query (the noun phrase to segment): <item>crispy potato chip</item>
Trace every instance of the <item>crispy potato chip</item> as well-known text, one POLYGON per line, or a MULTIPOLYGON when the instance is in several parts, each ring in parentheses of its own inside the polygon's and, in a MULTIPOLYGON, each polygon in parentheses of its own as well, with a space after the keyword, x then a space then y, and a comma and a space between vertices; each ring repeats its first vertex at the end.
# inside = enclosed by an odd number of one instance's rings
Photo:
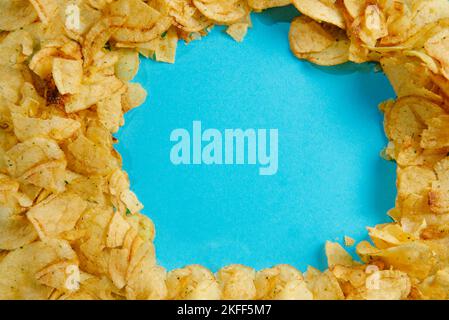
POLYGON ((218 300, 221 296, 220 288, 218 283, 212 273, 204 267, 197 265, 191 265, 181 269, 176 269, 168 273, 166 282, 167 284, 168 294, 167 298, 173 300, 187 299, 190 300, 218 300))
POLYGON ((23 27, 31 23, 37 19, 37 14, 30 2, 25 0, 0 0, 0 11, 2 14, 0 18, 0 30, 13 31, 23 27))
POLYGON ((126 106, 124 110, 124 111, 128 111, 143 104, 146 99, 147 95, 146 91, 140 84, 136 83, 128 83, 127 86, 127 90, 124 101, 126 106))
POLYGON ((248 23, 244 23, 238 22, 240 23, 235 23, 231 25, 226 29, 226 33, 231 36, 234 40, 238 42, 242 42, 247 32, 249 25, 248 23))
POLYGON ((292 51, 296 54, 302 54, 314 52, 320 52, 328 48, 333 44, 335 40, 330 33, 325 30, 321 24, 305 16, 301 16, 296 18, 292 21, 289 34, 290 46, 292 51))
POLYGON ((303 14, 319 22, 323 21, 337 26, 342 29, 345 29, 345 23, 344 18, 342 14, 333 1, 321 0, 293 0, 293 3, 298 10, 303 14))
POLYGON ((368 276, 366 280, 366 300, 399 300, 407 298, 410 292, 411 288, 411 282, 408 276, 404 272, 396 271, 385 270, 383 271, 377 271, 368 276))
POLYGON ((124 81, 128 81, 132 80, 137 73, 139 66, 139 55, 137 51, 129 49, 121 49, 117 50, 118 56, 118 60, 115 66, 115 74, 120 80, 124 81))
POLYGON ((220 299, 231 300, 250 300, 255 299, 256 295, 256 288, 254 282, 256 273, 254 269, 241 265, 230 265, 219 270, 217 274, 217 280, 220 285, 222 294, 220 299))
POLYGON ((74 94, 79 92, 80 90, 83 72, 81 60, 73 60, 58 58, 53 59, 52 72, 53 78, 60 94, 74 94))
POLYGON ((250 10, 246 1, 238 0, 192 0, 195 6, 203 15, 212 20, 218 23, 232 24, 238 21, 248 15, 250 10))
POLYGON ((327 241, 325 246, 325 250, 328 262, 328 265, 330 269, 331 269, 337 265, 340 265, 350 267, 354 265, 355 263, 352 258, 350 254, 339 244, 334 242, 327 241))
POLYGON ((174 25, 186 32, 198 32, 203 30, 210 26, 213 23, 199 11, 194 5, 192 0, 174 0, 169 2, 170 9, 169 10, 169 15, 174 18, 174 25))
POLYGON ((49 197, 44 201, 33 207, 27 212, 27 217, 33 224, 41 239, 44 240, 48 237, 52 238, 56 237, 63 232, 68 231, 74 228, 78 220, 86 208, 86 202, 77 195, 72 193, 65 193, 58 195, 49 197))
POLYGON ((40 284, 36 276, 38 272, 52 264, 63 261, 75 259, 74 253, 70 248, 68 243, 59 240, 46 243, 39 241, 26 245, 9 253, 0 263, 0 272, 2 276, 0 279, 0 299, 47 299, 53 289, 45 285, 40 284))
POLYGON ((45 137, 56 140, 57 141, 64 140, 72 136, 81 126, 80 122, 68 118, 64 118, 56 116, 46 120, 38 118, 33 118, 21 115, 22 114, 12 113, 12 119, 14 127, 14 132, 18 139, 22 141, 38 136, 45 137))
POLYGON ((256 299, 266 299, 270 300, 274 299, 279 300, 312 300, 313 296, 311 291, 307 287, 301 272, 288 265, 279 265, 272 268, 261 270, 256 274, 255 283, 257 294, 256 299))
POLYGON ((340 300, 344 299, 343 293, 339 285, 338 281, 332 273, 328 270, 322 273, 316 269, 309 267, 305 275, 305 281, 309 290, 313 293, 313 299, 318 300, 340 300))
POLYGON ((175 61, 176 50, 178 41, 178 36, 175 28, 171 28, 161 35, 160 39, 158 39, 158 44, 155 51, 155 57, 157 61, 165 62, 170 63, 174 63, 175 61))
POLYGON ((269 8, 280 7, 286 6, 292 3, 291 0, 248 0, 248 5, 253 9, 257 11, 261 11, 269 8))
POLYGON ((31 223, 23 216, 18 214, 14 214, 9 210, 3 207, 0 211, 0 250, 13 250, 24 246, 32 242, 37 238, 37 234, 34 229, 31 223))

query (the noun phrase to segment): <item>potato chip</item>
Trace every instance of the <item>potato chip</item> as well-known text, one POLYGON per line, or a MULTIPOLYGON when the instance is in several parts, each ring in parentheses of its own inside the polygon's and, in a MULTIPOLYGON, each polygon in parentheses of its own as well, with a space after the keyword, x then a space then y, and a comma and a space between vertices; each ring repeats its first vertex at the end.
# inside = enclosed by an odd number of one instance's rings
POLYGON ((203 267, 198 265, 191 265, 181 269, 176 269, 168 273, 166 282, 167 284, 168 294, 167 298, 173 300, 185 299, 204 300, 217 300, 221 298, 221 293, 219 285, 214 276, 210 271, 203 267))
POLYGON ((319 0, 293 0, 293 3, 298 10, 303 14, 319 22, 326 22, 337 26, 342 29, 345 29, 345 22, 342 14, 333 1, 319 0))
POLYGON ((226 29, 226 33, 231 36, 234 40, 238 42, 242 42, 247 32, 249 26, 248 23, 239 22, 231 25, 226 29))
POLYGON ((301 273, 294 268, 288 265, 279 265, 272 268, 260 270, 256 275, 255 282, 257 293, 256 299, 278 300, 312 300, 313 296, 312 293, 307 286, 301 273))
POLYGON ((18 139, 22 141, 39 136, 57 140, 55 141, 65 140, 73 135, 81 126, 81 125, 78 121, 66 118, 55 116, 45 120, 44 119, 28 117, 17 113, 12 113, 12 119, 14 127, 14 132, 18 139))
POLYGON ((304 54, 314 52, 320 52, 328 48, 333 44, 335 40, 330 33, 325 30, 322 25, 305 16, 301 16, 296 18, 292 21, 289 34, 290 46, 294 53, 304 54))
POLYGON ((219 270, 217 274, 217 281, 219 282, 221 289, 221 299, 228 300, 250 300, 255 299, 256 295, 256 287, 254 283, 256 273, 254 269, 241 265, 230 265, 219 270))
POLYGON ((37 238, 37 234, 34 229, 31 223, 22 215, 18 214, 14 214, 6 208, 2 208, 0 211, 0 250, 13 250, 24 246, 32 242, 37 238))
POLYGON ((328 261, 328 265, 330 269, 331 269, 337 265, 340 265, 350 267, 356 264, 354 262, 352 257, 340 244, 333 242, 327 241, 325 246, 325 250, 328 261))
POLYGON ((197 9, 194 5, 192 0, 174 0, 169 2, 170 7, 169 12, 170 16, 174 18, 174 24, 181 29, 186 32, 197 32, 201 31, 205 29, 213 23, 197 9))
POLYGON ((74 253, 70 248, 69 244, 59 240, 59 241, 44 243, 46 242, 37 241, 10 252, 0 263, 0 272, 2 276, 0 280, 0 299, 47 299, 53 289, 45 285, 40 284, 36 276, 38 272, 52 264, 62 261, 70 260, 74 258, 74 253))
POLYGON ((291 4, 291 0, 248 0, 248 4, 251 8, 255 10, 260 11, 270 8, 287 6, 287 5, 291 4))
POLYGON ((74 94, 79 92, 81 86, 82 76, 83 75, 82 62, 81 60, 73 60, 58 58, 53 59, 52 72, 53 78, 60 94, 74 94))
POLYGON ((246 1, 238 0, 192 0, 195 6, 203 15, 212 20, 218 23, 223 23, 230 24, 236 22, 241 19, 248 15, 249 11, 250 10, 246 1))
POLYGON ((77 195, 72 193, 63 193, 56 196, 51 196, 44 201, 33 207, 27 212, 27 217, 33 224, 41 239, 44 240, 48 237, 52 238, 56 237, 63 232, 68 231, 74 228, 78 220, 86 208, 87 206, 86 202, 77 195))
POLYGON ((0 12, 2 12, 0 19, 0 30, 13 31, 23 27, 31 23, 37 19, 37 14, 30 2, 25 0, 0 0, 0 12))
POLYGON ((305 275, 305 281, 309 290, 313 293, 313 299, 318 300, 340 300, 344 299, 343 293, 339 285, 338 281, 333 274, 329 271, 321 272, 316 269, 309 267, 305 275))

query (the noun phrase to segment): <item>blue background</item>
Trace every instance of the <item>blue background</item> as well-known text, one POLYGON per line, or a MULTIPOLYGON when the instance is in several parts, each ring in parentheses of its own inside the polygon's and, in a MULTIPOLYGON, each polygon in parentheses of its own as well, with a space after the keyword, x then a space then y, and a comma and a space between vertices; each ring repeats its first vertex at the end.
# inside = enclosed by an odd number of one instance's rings
POLYGON ((252 16, 254 25, 242 44, 236 43, 217 26, 207 38, 189 44, 179 43, 176 64, 170 65, 143 59, 136 81, 144 85, 149 93, 146 103, 126 115, 126 124, 117 135, 120 141, 118 148, 124 159, 125 170, 129 173, 133 188, 145 206, 144 213, 153 219, 156 226, 156 247, 159 264, 169 269, 199 262, 215 271, 230 263, 242 263, 259 269, 281 263, 289 263, 303 270, 310 264, 322 269, 326 266, 323 246, 326 240, 342 241, 344 234, 360 240, 366 237, 366 226, 390 221, 385 212, 394 205, 395 189, 395 165, 380 158, 379 153, 386 144, 382 126, 382 116, 377 107, 378 103, 395 95, 383 73, 373 72, 373 66, 347 64, 333 68, 318 67, 295 58, 289 50, 288 37, 289 21, 299 13, 292 7, 269 10, 252 16), (191 128, 193 120, 201 120, 204 128, 279 128, 279 170, 275 176, 259 176, 257 166, 174 166, 170 161, 170 132, 176 128, 191 128))

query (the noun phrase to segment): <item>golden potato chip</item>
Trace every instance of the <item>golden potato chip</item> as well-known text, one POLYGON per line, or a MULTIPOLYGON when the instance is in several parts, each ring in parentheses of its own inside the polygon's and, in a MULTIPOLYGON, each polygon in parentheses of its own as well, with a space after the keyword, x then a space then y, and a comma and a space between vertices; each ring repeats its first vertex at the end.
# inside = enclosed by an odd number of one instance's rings
POLYGON ((329 271, 321 272, 316 269, 309 267, 305 275, 305 281, 309 290, 313 293, 313 299, 318 300, 340 300, 344 299, 343 293, 339 285, 338 281, 333 274, 329 271))
POLYGON ((146 101, 147 94, 146 90, 138 83, 128 83, 127 86, 127 90, 124 101, 126 105, 124 111, 129 111, 129 110, 139 106, 144 103, 145 99, 146 101))
POLYGON ((82 134, 79 137, 68 145, 68 150, 71 156, 69 159, 68 167, 72 169, 73 171, 86 174, 108 174, 115 168, 118 166, 118 161, 107 147, 99 146, 82 134))
POLYGON ((192 0, 174 0, 169 2, 170 7, 169 12, 170 16, 174 18, 174 25, 187 32, 197 32, 201 31, 205 29, 213 23, 199 11, 194 5, 192 0))
POLYGON ((429 121, 429 127, 423 131, 421 143, 421 147, 426 148, 433 149, 445 147, 449 146, 449 134, 446 129, 449 122, 449 114, 445 114, 434 118, 429 121))
POLYGON ((323 21, 337 26, 342 29, 345 29, 345 23, 344 18, 342 14, 333 1, 321 0, 293 0, 293 3, 298 10, 303 14, 319 22, 323 21))
POLYGON ((399 56, 389 56, 381 58, 380 62, 384 71, 391 83, 398 97, 413 96, 420 96, 432 100, 439 101, 442 99, 439 95, 432 91, 432 85, 433 85, 428 67, 422 64, 419 59, 413 57, 399 56))
POLYGON ((126 295, 127 298, 133 300, 150 300, 165 299, 167 295, 167 287, 165 281, 166 277, 166 273, 165 269, 159 266, 149 266, 144 259, 127 278, 126 295))
POLYGON ((115 66, 115 74, 120 80, 124 81, 128 81, 132 80, 137 73, 139 66, 139 55, 137 51, 129 49, 121 49, 117 50, 118 56, 118 60, 115 66))
POLYGON ((54 263, 67 260, 72 260, 74 257, 74 253, 70 248, 68 243, 59 240, 52 242, 46 242, 37 241, 10 252, 0 263, 0 272, 2 276, 0 279, 0 299, 47 299, 53 289, 45 285, 40 284, 36 276, 38 272, 54 263))
POLYGON ((169 28, 172 23, 172 18, 170 17, 163 16, 149 5, 140 0, 119 0, 119 1, 112 3, 109 8, 110 14, 113 16, 128 17, 132 16, 134 19, 127 19, 113 34, 112 38, 118 42, 126 42, 130 43, 151 41, 160 35, 169 28))
POLYGON ((14 214, 6 208, 2 208, 0 211, 0 250, 13 250, 21 247, 32 242, 37 238, 37 234, 34 229, 31 223, 22 215, 18 214, 14 214))
POLYGON ((82 76, 83 75, 82 62, 81 60, 72 60, 60 58, 56 58, 53 60, 52 71, 53 78, 60 94, 74 94, 79 92, 81 86, 82 76))
POLYGON ((291 24, 289 35, 290 45, 291 49, 295 54, 299 53, 299 54, 315 52, 320 52, 328 48, 333 44, 335 40, 330 33, 325 30, 322 25, 305 16, 301 16, 294 19, 291 24))
POLYGON ((399 300, 407 298, 410 292, 411 288, 411 282, 409 278, 405 273, 398 271, 382 270, 384 271, 377 271, 373 273, 366 278, 366 300, 399 300))
POLYGON ((222 23, 229 24, 236 22, 244 17, 248 14, 250 10, 246 1, 238 0, 192 0, 195 6, 203 15, 212 20, 218 23, 222 23))
POLYGON ((13 31, 23 27, 31 23, 37 19, 37 14, 30 2, 25 0, 0 0, 0 12, 2 13, 0 19, 0 30, 13 31))
POLYGON ((28 170, 37 165, 53 160, 60 160, 64 158, 64 153, 55 141, 47 138, 35 137, 15 145, 14 147, 7 151, 6 155, 8 167, 8 171, 12 177, 18 177, 25 173, 28 170))
POLYGON ((44 24, 48 24, 50 23, 52 18, 56 16, 59 6, 58 2, 50 0, 29 0, 30 2, 34 7, 40 19, 44 24))
POLYGON ((248 5, 253 9, 259 11, 261 11, 269 8, 286 6, 290 4, 291 4, 291 0, 248 0, 248 5))
POLYGON ((345 246, 350 247, 352 247, 355 243, 355 239, 352 238, 348 236, 344 236, 344 240, 345 246))
POLYGON ((221 289, 221 299, 228 300, 250 300, 255 299, 256 295, 256 288, 254 282, 256 273, 254 269, 241 265, 231 265, 220 269, 217 273, 217 281, 219 282, 221 289))
POLYGON ((423 282, 418 285, 418 289, 420 293, 424 299, 441 300, 447 300, 449 291, 449 271, 446 267, 444 269, 437 271, 436 274, 426 278, 423 282))
POLYGON ((74 228, 78 220, 86 208, 87 206, 86 202, 77 195, 72 193, 63 193, 59 195, 49 197, 44 201, 33 207, 27 212, 27 217, 33 224, 41 239, 44 240, 48 237, 52 238, 56 237, 63 232, 68 231, 74 228))
POLYGON ((337 265, 340 265, 349 267, 354 265, 355 263, 352 257, 340 244, 333 242, 327 241, 325 246, 325 250, 328 262, 328 267, 331 269, 337 265))
POLYGON ((0 77, 0 96, 1 96, 12 103, 17 103, 20 97, 20 89, 24 82, 24 78, 18 69, 3 65, 0 64, 0 74, 2 74, 2 77, 0 77))
POLYGON ((38 118, 27 117, 17 113, 12 113, 12 119, 14 127, 14 132, 18 139, 22 141, 38 136, 45 137, 56 140, 57 141, 64 140, 72 136, 81 126, 80 122, 68 118, 64 118, 56 116, 46 120, 38 118))
POLYGON ((255 284, 257 292, 256 299, 279 300, 312 300, 313 296, 312 293, 307 286, 301 273, 290 265, 279 265, 272 268, 262 270, 256 273, 255 284))
POLYGON ((235 23, 231 25, 226 29, 226 33, 231 36, 234 40, 238 42, 242 42, 247 32, 249 26, 248 23, 244 23, 238 22, 240 23, 235 23))
POLYGON ((187 299, 190 300, 217 300, 221 298, 221 293, 219 285, 214 276, 210 271, 203 267, 198 265, 191 265, 181 269, 176 269, 168 273, 166 282, 167 284, 168 294, 167 298, 173 300, 187 299))
POLYGON ((155 52, 155 59, 158 61, 170 63, 174 63, 175 61, 176 50, 178 41, 178 36, 175 28, 172 27, 164 33, 161 36, 158 40, 155 52))

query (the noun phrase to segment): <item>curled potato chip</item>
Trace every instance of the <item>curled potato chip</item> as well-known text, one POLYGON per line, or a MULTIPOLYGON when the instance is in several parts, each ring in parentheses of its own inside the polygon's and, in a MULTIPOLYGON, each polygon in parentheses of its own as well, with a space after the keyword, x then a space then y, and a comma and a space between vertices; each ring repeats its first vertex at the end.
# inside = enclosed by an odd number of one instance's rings
POLYGON ((198 10, 194 5, 192 0, 174 0, 169 3, 170 7, 169 11, 169 15, 174 18, 174 24, 181 29, 187 32, 197 32, 201 31, 205 29, 211 25, 211 21, 198 10))
POLYGON ((440 62, 441 66, 441 73, 449 80, 449 60, 447 52, 449 51, 449 31, 447 29, 435 35, 427 41, 424 47, 428 54, 440 62))
POLYGON ((62 261, 70 261, 75 258, 74 253, 67 242, 56 240, 57 241, 47 242, 38 241, 24 246, 11 252, 3 258, 0 263, 0 272, 2 276, 0 279, 0 299, 31 299, 40 300, 48 298, 53 288, 47 286, 40 283, 36 277, 37 273, 52 264, 62 261))
POLYGON ((161 15, 161 13, 151 7, 151 6, 140 0, 120 0, 109 5, 109 11, 111 15, 125 18, 125 22, 113 32, 113 39, 119 42, 131 43, 151 41, 152 40, 159 36, 171 26, 173 18, 161 15), (132 19, 126 19, 132 16, 132 19))
POLYGON ((350 267, 354 265, 355 265, 355 263, 352 258, 352 257, 340 244, 333 242, 327 241, 325 246, 325 250, 328 261, 328 265, 331 269, 337 265, 347 266, 350 267))
POLYGON ((330 33, 329 33, 317 22, 305 16, 301 16, 296 18, 292 21, 289 34, 290 46, 292 51, 296 54, 304 54, 314 52, 320 52, 331 46, 335 40, 330 33))
POLYGON ((52 66, 52 72, 53 78, 60 94, 74 94, 79 92, 83 75, 82 62, 81 60, 73 60, 58 58, 54 58, 52 66))
POLYGON ((33 241, 37 238, 37 234, 32 225, 24 216, 13 214, 10 209, 4 208, 0 210, 0 250, 13 250, 21 247, 33 241))
POLYGON ((28 219, 32 222, 40 237, 43 240, 48 237, 52 238, 56 237, 63 232, 73 229, 81 215, 87 206, 86 202, 77 195, 72 193, 64 193, 59 195, 50 197, 44 201, 33 207, 27 212, 28 219))
POLYGON ((175 28, 172 27, 164 33, 160 37, 157 42, 157 45, 154 54, 157 61, 165 62, 170 63, 175 63, 175 57, 178 40, 178 36, 175 28))
POLYGON ((203 267, 198 265, 191 265, 181 269, 176 269, 168 273, 166 282, 167 284, 168 294, 167 298, 173 300, 185 299, 194 300, 218 300, 221 296, 220 287, 214 276, 210 271, 203 267))
POLYGON ((319 22, 323 21, 337 26, 342 29, 345 29, 345 23, 344 18, 339 8, 335 5, 334 1, 320 0, 293 0, 293 3, 298 10, 305 15, 319 22))
POLYGON ((305 59, 319 65, 335 65, 347 62, 349 58, 349 47, 350 43, 344 31, 333 26, 329 25, 321 25, 315 22, 311 22, 306 18, 298 17, 291 24, 289 35, 290 46, 294 54, 300 59, 305 59))
POLYGON ((340 300, 344 299, 343 293, 339 285, 337 278, 328 270, 324 272, 321 272, 315 268, 309 267, 306 272, 304 277, 308 288, 313 295, 313 299, 318 300, 340 300))
POLYGON ((24 84, 24 80, 23 76, 18 69, 3 65, 0 64, 0 72, 3 76, 0 79, 0 96, 1 96, 12 103, 17 103, 20 97, 20 87, 24 84))
POLYGON ((378 271, 373 273, 366 278, 366 300, 401 300, 407 298, 411 290, 411 282, 408 276, 404 273, 399 271, 388 270, 378 271))
POLYGON ((27 140, 21 143, 17 144, 6 153, 9 174, 14 177, 18 177, 35 166, 52 160, 60 160, 64 158, 64 153, 55 141, 47 138, 36 137, 27 140))
POLYGON ((137 72, 139 67, 139 55, 137 51, 129 49, 121 49, 117 50, 118 56, 118 60, 115 66, 115 73, 117 77, 121 80, 125 81, 129 81, 133 79, 137 72))
POLYGON ((256 295, 256 288, 254 282, 256 273, 254 269, 241 265, 230 265, 219 270, 217 274, 217 281, 219 282, 221 289, 221 299, 230 300, 250 300, 255 299, 256 295))
POLYGON ((270 299, 283 300, 313 300, 313 295, 307 286, 301 273, 290 265, 279 265, 272 268, 262 270, 256 273, 255 284, 257 292, 256 299, 265 299, 272 300, 270 299))
POLYGON ((13 31, 23 27, 31 23, 37 19, 37 14, 30 2, 25 0, 0 0, 0 12, 2 13, 0 17, 0 30, 13 31))
POLYGON ((290 4, 291 4, 291 0, 248 0, 248 5, 253 9, 259 11, 264 10, 269 8, 286 6, 290 4))
POLYGON ((44 119, 28 117, 17 113, 12 113, 12 119, 14 127, 14 131, 19 140, 24 141, 36 136, 47 137, 58 141, 67 139, 73 135, 82 125, 77 121, 72 119, 55 116, 45 120, 44 119))
POLYGON ((51 19, 57 15, 59 7, 59 5, 57 1, 49 0, 29 0, 30 2, 34 7, 41 21, 45 24, 49 24, 51 21, 51 19))
POLYGON ((449 123, 449 114, 445 114, 434 118, 429 121, 429 127, 423 131, 421 145, 424 148, 434 149, 437 148, 445 147, 449 146, 449 132, 447 132, 447 126, 449 123))
POLYGON ((125 97, 125 107, 124 111, 127 111, 136 107, 137 107, 142 104, 145 100, 147 96, 147 93, 145 89, 138 83, 128 83, 127 86, 127 91, 125 97))
POLYGON ((388 56, 384 58, 381 58, 380 62, 384 71, 391 83, 398 97, 408 96, 410 95, 419 96, 436 101, 441 101, 441 97, 433 91, 433 82, 428 67, 422 64, 418 58, 402 56, 394 55, 396 56, 388 56))
POLYGON ((250 11, 246 1, 238 0, 192 0, 195 6, 203 15, 212 20, 218 23, 223 23, 230 24, 236 22, 241 19, 245 17, 250 11))
POLYGON ((247 32, 249 25, 248 23, 244 22, 239 22, 231 25, 226 29, 226 33, 230 35, 234 40, 238 42, 242 42, 247 32))

